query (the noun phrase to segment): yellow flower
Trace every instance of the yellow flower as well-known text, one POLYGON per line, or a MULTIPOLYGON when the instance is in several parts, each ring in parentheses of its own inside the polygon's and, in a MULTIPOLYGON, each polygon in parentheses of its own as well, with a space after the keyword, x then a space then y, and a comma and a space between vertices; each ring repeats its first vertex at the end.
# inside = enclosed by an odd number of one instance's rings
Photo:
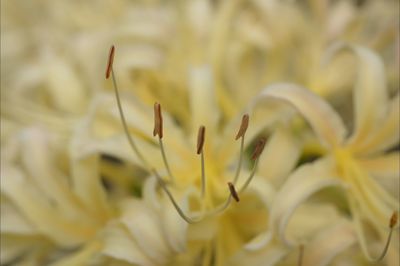
MULTIPOLYGON (((323 148, 322 158, 312 163, 301 166, 290 176, 276 196, 271 213, 270 234, 277 234, 288 245, 292 245, 296 242, 285 235, 285 229, 290 218, 295 209, 311 195, 325 188, 332 186, 342 186, 345 192, 346 199, 362 250, 368 258, 372 260, 365 237, 369 234, 363 227, 365 222, 374 229, 380 238, 386 238, 390 218, 393 212, 399 210, 398 192, 399 172, 399 152, 389 150, 399 144, 399 93, 389 100, 383 66, 378 56, 369 50, 360 46, 339 44, 335 48, 333 53, 343 50, 350 50, 357 56, 359 63, 357 80, 353 90, 354 122, 354 129, 349 137, 343 121, 335 110, 325 101, 305 89, 293 84, 278 84, 264 90, 260 97, 271 102, 282 102, 293 107, 301 114, 311 127, 323 148), (380 181, 386 175, 393 180, 397 196, 393 195, 381 185, 380 181)), ((255 243, 267 243, 270 235, 266 233, 262 238, 254 239, 255 243)))

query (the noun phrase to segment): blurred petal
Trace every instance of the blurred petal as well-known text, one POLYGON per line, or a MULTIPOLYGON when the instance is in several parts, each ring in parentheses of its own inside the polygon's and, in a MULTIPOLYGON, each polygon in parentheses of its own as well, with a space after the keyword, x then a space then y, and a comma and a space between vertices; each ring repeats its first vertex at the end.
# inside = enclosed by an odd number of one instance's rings
POLYGON ((126 226, 132 236, 138 245, 148 257, 159 264, 165 264, 170 251, 166 242, 162 236, 162 232, 160 220, 157 217, 157 213, 155 213, 147 206, 141 202, 133 200, 128 200, 124 202, 122 209, 123 214, 120 219, 122 224, 126 226))
POLYGON ((386 116, 380 121, 379 126, 374 129, 376 130, 370 133, 370 137, 364 142, 357 146, 353 147, 354 151, 358 153, 366 153, 370 154, 373 153, 382 152, 388 149, 392 148, 399 143, 400 137, 400 118, 399 114, 400 110, 400 94, 396 94, 398 95, 391 100, 386 116))
POLYGON ((356 243, 356 236, 351 223, 343 221, 330 228, 325 230, 320 233, 309 243, 305 246, 305 250, 303 260, 303 265, 324 266, 330 265, 331 261, 340 253, 347 249, 351 246, 356 243))
POLYGON ((292 245, 295 243, 292 239, 288 239, 285 233, 285 230, 290 218, 297 207, 313 194, 327 187, 342 185, 338 178, 334 177, 329 170, 330 167, 329 160, 325 159, 311 164, 305 165, 301 167, 290 176, 276 196, 271 210, 270 223, 270 230, 272 230, 278 234, 280 239, 287 245, 292 245))
POLYGON ((289 130, 281 127, 278 127, 274 132, 268 141, 259 162, 259 168, 258 173, 274 184, 278 186, 284 182, 286 177, 292 170, 296 165, 300 155, 300 144, 289 130))
POLYGON ((386 89, 386 81, 383 63, 379 56, 369 49, 359 46, 340 43, 332 47, 330 56, 344 49, 348 49, 354 53, 358 57, 359 63, 358 73, 356 83, 354 86, 353 98, 355 107, 354 114, 355 125, 350 142, 354 145, 365 140, 374 129, 378 126, 386 111, 386 107, 388 99, 388 95, 386 89))
POLYGON ((306 120, 314 130, 317 136, 322 143, 332 146, 338 145, 342 143, 346 135, 346 129, 340 117, 330 105, 320 98, 307 90, 295 84, 286 84, 282 83, 282 84, 271 85, 262 91, 259 96, 257 102, 264 100, 270 100, 281 101, 295 108, 306 120))
POLYGON ((102 253, 110 257, 128 262, 136 265, 146 266, 155 265, 155 263, 151 261, 141 249, 138 244, 131 236, 128 230, 124 226, 116 224, 112 224, 105 232, 105 245, 102 253))

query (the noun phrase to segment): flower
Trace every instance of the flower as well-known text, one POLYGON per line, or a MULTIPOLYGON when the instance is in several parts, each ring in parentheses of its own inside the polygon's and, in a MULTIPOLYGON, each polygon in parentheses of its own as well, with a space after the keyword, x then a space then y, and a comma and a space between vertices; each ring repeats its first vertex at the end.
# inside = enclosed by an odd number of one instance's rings
MULTIPOLYGON (((276 223, 277 210, 286 211, 285 203, 274 195, 307 152, 314 152, 308 144, 304 152, 302 136, 308 132, 304 127, 291 124, 285 110, 268 106, 250 111, 251 123, 241 144, 234 145, 233 137, 250 102, 263 86, 284 80, 301 84, 332 102, 344 104, 352 75, 352 60, 338 57, 327 65, 320 67, 321 58, 329 45, 339 39, 370 46, 382 56, 388 69, 389 89, 393 92, 398 80, 397 68, 396 19, 398 15, 395 1, 364 1, 358 4, 341 1, 288 2, 284 1, 208 1, 198 0, 182 3, 178 1, 145 3, 118 1, 57 2, 43 0, 32 5, 19 0, 2 2, 2 46, 1 61, 8 67, 2 68, 1 99, 2 123, 17 123, 16 138, 1 137, 7 148, 1 151, 7 158, 1 173, 6 185, 1 189, 7 228, 16 220, 21 227, 17 238, 14 231, 2 232, 9 256, 1 257, 8 261, 22 253, 27 263, 37 258, 41 262, 113 264, 172 264, 190 265, 200 260, 220 265, 247 262, 260 264, 271 255, 276 263, 297 258, 297 249, 283 245, 279 239, 273 238, 268 246, 254 243, 264 238, 268 223, 276 223), (118 107, 110 94, 111 82, 104 82, 101 76, 105 59, 104 51, 110 43, 116 43, 119 53, 116 68, 128 125, 126 130, 135 140, 136 152, 132 155, 120 125, 118 107), (164 113, 165 132, 157 129, 158 140, 149 135, 153 126, 150 106, 155 102, 161 103, 164 113), (254 164, 248 154, 258 136, 270 136, 263 154, 254 164), (18 156, 12 157, 21 138, 32 146, 35 138, 53 139, 48 144, 26 150, 18 146, 18 156), (38 227, 34 233, 42 252, 25 253, 25 242, 38 227), (38 181, 22 193, 13 189, 21 181, 38 181), (90 234, 77 234, 73 231, 86 226, 85 220, 93 220, 90 234), (74 180, 73 186, 49 177, 60 173, 74 180), (60 156, 64 159, 53 170, 48 166, 60 156), (39 194, 40 202, 25 200, 32 194, 39 194), (65 228, 57 228, 67 223, 74 234, 66 235, 65 228), (201 133, 196 155, 196 135, 201 124, 201 133), (69 208, 67 212, 59 214, 62 203, 69 208), (189 222, 200 221, 189 225, 179 218, 178 212, 189 222), (180 212, 173 211, 172 198, 180 212), (32 153, 35 157, 30 165, 28 159, 32 153)), ((299 218, 292 218, 295 225, 286 232, 295 239, 304 228, 310 229, 302 237, 311 243, 306 247, 305 262, 316 264, 327 262, 354 242, 353 232, 347 221, 330 206, 306 206, 298 211, 299 218), (305 217, 317 209, 325 214, 310 224, 305 217), (325 247, 322 256, 312 247, 325 247), (332 245, 326 238, 336 239, 332 245)), ((332 158, 349 171, 345 154, 338 150, 332 158)), ((371 171, 380 171, 381 161, 368 161, 371 171)), ((156 117, 160 125, 161 111, 156 117)))
MULTIPOLYGON (((398 195, 391 195, 380 182, 384 175, 389 175, 398 187, 399 175, 399 152, 389 150, 399 144, 399 93, 392 99, 388 98, 383 66, 378 56, 368 49, 359 46, 341 44, 336 46, 333 53, 344 50, 349 50, 359 58, 359 70, 353 93, 354 119, 354 128, 350 137, 342 120, 337 113, 327 102, 305 89, 293 84, 278 84, 264 90, 260 98, 273 102, 280 102, 293 107, 301 114, 311 127, 323 148, 322 156, 316 161, 302 166, 292 173, 277 195, 271 213, 270 232, 277 233, 282 240, 288 245, 292 245, 296 242, 285 235, 285 229, 290 218, 295 209, 311 195, 330 186, 340 186, 344 189, 346 200, 362 250, 368 259, 374 260, 368 249, 366 237, 369 233, 364 230, 364 222, 373 228, 380 238, 385 237, 391 215, 399 209, 398 195)), ((266 236, 255 240, 267 242, 266 236)))

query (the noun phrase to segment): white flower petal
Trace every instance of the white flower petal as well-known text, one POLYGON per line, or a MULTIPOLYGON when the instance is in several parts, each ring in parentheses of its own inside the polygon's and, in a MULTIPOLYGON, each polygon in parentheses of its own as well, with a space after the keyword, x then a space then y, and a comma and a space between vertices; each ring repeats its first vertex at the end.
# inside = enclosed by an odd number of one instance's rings
POLYGON ((386 81, 383 62, 373 51, 363 47, 354 45, 348 45, 340 43, 331 48, 332 55, 344 49, 348 49, 354 53, 358 57, 359 63, 358 73, 356 83, 354 87, 353 97, 354 103, 355 127, 349 143, 359 143, 365 140, 373 130, 380 125, 380 121, 385 115, 388 98, 388 94, 386 90, 386 81))
POLYGON ((271 210, 270 223, 270 229, 278 233, 280 239, 287 245, 292 245, 296 242, 286 237, 285 230, 291 216, 298 206, 314 193, 327 187, 333 186, 337 186, 341 184, 338 178, 333 177, 329 170, 330 166, 328 160, 321 160, 311 164, 302 166, 291 175, 276 196, 271 210))
POLYGON ((259 160, 259 168, 258 173, 264 177, 275 185, 279 186, 284 182, 286 177, 292 170, 295 167, 300 155, 300 143, 295 138, 289 131, 290 130, 281 127, 277 128, 269 139, 263 152, 259 160))
POLYGON ((129 231, 131 235, 136 241, 138 245, 147 256, 159 264, 166 264, 168 257, 171 252, 163 236, 160 220, 158 219, 157 214, 144 203, 136 200, 129 200, 123 203, 121 222, 129 231))
POLYGON ((400 97, 398 93, 397 96, 392 99, 389 106, 388 112, 385 118, 383 118, 378 127, 375 128, 376 131, 370 132, 370 137, 364 142, 359 145, 352 147, 355 152, 361 154, 368 154, 381 152, 394 147, 395 145, 399 143, 400 137, 400 97))
POLYGON ((76 252, 73 252, 72 254, 62 258, 58 260, 54 263, 50 264, 52 266, 66 266, 79 265, 83 265, 88 264, 88 263, 92 257, 93 258, 101 249, 102 248, 102 244, 98 241, 94 241, 92 242, 87 244, 76 252))
MULTIPOLYGON (((219 114, 217 107, 214 85, 214 82, 210 66, 205 65, 203 66, 194 66, 189 69, 188 88, 190 100, 192 133, 195 136, 200 125, 204 125, 207 129, 208 134, 212 134, 216 132, 217 120, 218 122, 219 114)), ((208 141, 212 142, 212 138, 208 141)))
POLYGON ((46 132, 37 128, 30 128, 23 131, 20 137, 21 143, 21 147, 23 147, 23 153, 21 151, 22 163, 30 177, 32 178, 35 184, 41 191, 48 198, 59 206, 67 216, 75 219, 86 220, 88 217, 77 198, 69 189, 66 177, 54 166, 56 162, 54 160, 55 154, 51 153, 50 144, 50 135, 46 132))
POLYGON ((282 247, 277 247, 273 246, 261 250, 255 251, 251 251, 243 250, 234 255, 229 261, 227 265, 238 266, 244 265, 265 266, 269 266, 276 265, 288 252, 288 250, 282 247))
POLYGON ((355 233, 350 222, 342 221, 337 224, 331 228, 325 230, 319 234, 309 243, 305 246, 305 250, 303 260, 303 265, 323 266, 327 266, 335 256, 342 252, 351 246, 356 242, 356 238, 355 233))
POLYGON ((87 211, 96 215, 100 221, 106 221, 111 215, 111 207, 108 202, 106 192, 100 181, 99 166, 99 155, 92 155, 85 158, 76 159, 73 156, 71 166, 71 174, 74 186, 73 187, 74 192, 80 199, 85 204, 87 211))
POLYGON ((121 260, 126 261, 135 265, 146 266, 152 266, 156 264, 150 260, 139 246, 137 242, 131 237, 128 230, 124 226, 117 224, 113 224, 108 228, 106 229, 105 236, 105 245, 102 252, 103 254, 113 258, 121 260))
POLYGON ((35 190, 34 187, 29 186, 29 182, 22 172, 19 170, 10 166, 2 165, 1 188, 1 192, 9 198, 18 209, 38 230, 61 246, 66 247, 75 245, 83 242, 92 236, 93 236, 96 229, 95 227, 82 224, 78 221, 73 221, 63 216, 61 212, 55 208, 46 198, 44 198, 40 191, 35 190))
POLYGON ((2 198, 0 208, 2 214, 0 217, 0 230, 2 234, 9 233, 28 235, 33 235, 39 233, 21 214, 6 198, 2 198))
POLYGON ((323 144, 334 146, 341 144, 346 136, 346 129, 340 117, 330 105, 323 100, 306 89, 294 84, 289 84, 283 83, 269 86, 261 92, 255 104, 257 104, 261 101, 266 100, 273 100, 282 102, 290 105, 296 109, 306 120, 314 130, 317 136, 323 144))

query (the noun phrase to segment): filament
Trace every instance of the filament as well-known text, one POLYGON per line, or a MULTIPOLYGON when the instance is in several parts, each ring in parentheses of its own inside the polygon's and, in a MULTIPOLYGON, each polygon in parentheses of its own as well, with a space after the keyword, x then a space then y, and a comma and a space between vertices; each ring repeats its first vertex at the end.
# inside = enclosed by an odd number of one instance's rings
POLYGON ((173 175, 166 157, 165 150, 163 144, 163 142, 161 138, 159 138, 159 144, 163 160, 164 164, 166 168, 171 181, 173 182, 175 181, 175 177, 173 175))
POLYGON ((148 163, 143 156, 137 147, 131 136, 130 136, 127 124, 120 99, 119 92, 114 72, 112 65, 110 66, 111 70, 111 75, 112 79, 118 106, 120 117, 122 121, 123 127, 128 140, 131 147, 138 157, 147 168, 150 168, 148 163))
POLYGON ((302 243, 299 247, 299 254, 298 261, 297 265, 299 266, 303 266, 302 265, 304 254, 304 246, 302 243))

